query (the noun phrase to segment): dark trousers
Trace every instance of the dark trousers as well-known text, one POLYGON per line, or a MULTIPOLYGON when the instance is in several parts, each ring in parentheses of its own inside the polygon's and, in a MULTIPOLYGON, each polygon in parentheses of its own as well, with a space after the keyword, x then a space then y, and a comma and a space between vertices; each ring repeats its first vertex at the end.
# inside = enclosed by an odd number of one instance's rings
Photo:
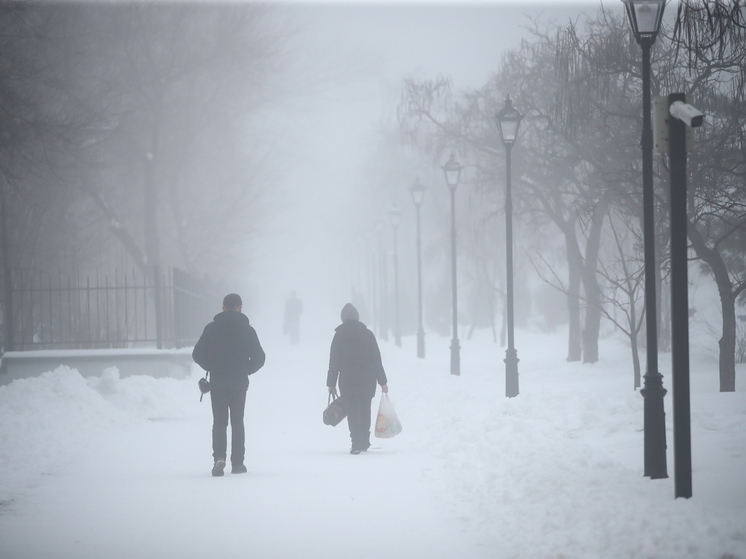
POLYGON ((211 390, 211 397, 213 416, 212 442, 213 450, 213 458, 225 460, 227 456, 227 428, 230 418, 231 432, 231 463, 235 466, 243 464, 245 455, 244 411, 247 391, 240 389, 235 390, 225 389, 211 390))
POLYGON ((372 397, 344 394, 344 401, 347 412, 347 417, 351 440, 351 445, 353 449, 362 450, 367 450, 370 446, 371 410, 372 397))

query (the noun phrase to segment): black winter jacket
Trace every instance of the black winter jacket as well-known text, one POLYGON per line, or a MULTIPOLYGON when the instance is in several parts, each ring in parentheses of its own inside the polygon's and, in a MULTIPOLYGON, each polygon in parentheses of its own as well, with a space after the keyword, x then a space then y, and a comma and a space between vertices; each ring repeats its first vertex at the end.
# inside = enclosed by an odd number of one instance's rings
POLYGON ((192 353, 193 360, 205 370, 210 372, 210 381, 213 389, 247 389, 249 384, 248 376, 259 370, 265 364, 265 354, 255 330, 251 325, 247 316, 237 311, 224 311, 215 316, 213 321, 206 326, 192 353))
POLYGON ((387 384, 387 378, 383 367, 379 348, 375 336, 363 323, 353 320, 344 322, 336 328, 330 351, 330 360, 327 381, 327 387, 335 387, 338 380, 341 395, 349 394, 353 396, 374 398, 376 389, 376 382, 381 385, 387 384))

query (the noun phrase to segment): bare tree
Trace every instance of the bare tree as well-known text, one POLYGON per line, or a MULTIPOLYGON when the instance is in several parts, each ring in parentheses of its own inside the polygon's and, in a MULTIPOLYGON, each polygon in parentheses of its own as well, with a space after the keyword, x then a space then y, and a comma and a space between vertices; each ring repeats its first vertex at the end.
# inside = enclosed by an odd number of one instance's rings
POLYGON ((668 77, 668 88, 673 91, 682 91, 707 114, 707 124, 696 136, 696 148, 690 157, 691 176, 688 209, 689 214, 688 235, 693 250, 715 280, 721 300, 722 334, 719 343, 719 374, 721 391, 735 391, 736 335, 736 303, 740 295, 746 291, 746 127, 746 13, 740 0, 686 0, 680 4, 674 29, 669 35, 682 63, 668 77))
POLYGON ((80 143, 78 173, 68 173, 68 178, 86 194, 113 234, 126 248, 131 258, 143 271, 157 265, 177 265, 193 272, 231 273, 231 248, 254 231, 263 218, 258 203, 269 177, 265 162, 270 145, 259 142, 259 130, 252 135, 251 118, 274 94, 269 83, 284 36, 264 22, 264 7, 252 5, 150 5, 82 5, 56 7, 75 16, 69 32, 78 37, 79 56, 69 63, 81 100, 96 120, 80 143))
POLYGON ((3 70, 0 74, 0 128, 3 140, 0 146, 0 253, 2 259, 3 315, 6 348, 12 347, 14 332, 8 327, 17 311, 12 305, 14 286, 26 285, 30 273, 60 265, 67 259, 75 256, 80 247, 76 243, 77 228, 68 211, 76 201, 75 194, 64 188, 54 168, 61 162, 61 152, 81 123, 81 115, 74 97, 69 94, 69 82, 56 66, 62 60, 63 50, 54 31, 59 21, 53 13, 41 13, 35 6, 19 3, 5 3, 0 6, 0 60, 3 70))
POLYGON ((619 212, 612 212, 609 221, 609 228, 615 256, 602 263, 599 269, 599 273, 603 279, 602 298, 605 304, 603 308, 604 316, 628 337, 632 355, 635 390, 641 386, 641 371, 638 341, 640 332, 644 323, 645 307, 641 304, 644 287, 644 265, 639 257, 641 240, 634 218, 619 212), (620 318, 614 310, 622 314, 620 318))

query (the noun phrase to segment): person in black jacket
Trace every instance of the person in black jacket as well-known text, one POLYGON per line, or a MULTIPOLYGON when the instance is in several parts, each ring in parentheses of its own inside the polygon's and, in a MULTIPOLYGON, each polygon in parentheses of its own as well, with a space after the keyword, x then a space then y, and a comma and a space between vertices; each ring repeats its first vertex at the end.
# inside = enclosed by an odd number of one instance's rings
POLYGON ((265 353, 260 343, 256 332, 246 315, 242 314, 242 300, 238 294, 228 294, 223 301, 223 311, 215 316, 213 321, 206 326, 192 353, 193 360, 201 367, 210 373, 210 388, 213 417, 212 442, 214 462, 212 476, 222 476, 227 456, 227 428, 230 417, 231 433, 231 453, 232 473, 244 473, 248 470, 244 464, 245 448, 244 412, 249 376, 259 370, 265 364, 265 353))
POLYGON ((382 363, 380 352, 375 336, 359 319, 359 313, 351 303, 346 303, 341 312, 342 324, 335 329, 335 334, 331 345, 327 384, 329 393, 337 395, 337 381, 346 410, 352 445, 350 453, 356 455, 366 451, 370 448, 371 403, 376 391, 376 383, 381 385, 382 392, 388 393, 387 378, 382 363))

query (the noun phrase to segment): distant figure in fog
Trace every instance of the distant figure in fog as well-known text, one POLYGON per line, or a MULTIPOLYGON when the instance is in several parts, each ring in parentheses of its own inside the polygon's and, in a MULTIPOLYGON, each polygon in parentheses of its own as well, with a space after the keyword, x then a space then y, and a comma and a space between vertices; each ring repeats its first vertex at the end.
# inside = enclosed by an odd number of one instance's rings
POLYGON ((194 361, 210 374, 211 399, 213 416, 212 441, 214 462, 211 476, 223 476, 227 457, 227 427, 230 419, 231 431, 231 453, 232 473, 238 474, 248 472, 244 464, 245 452, 244 410, 250 375, 259 370, 265 363, 265 354, 255 330, 242 312, 242 300, 238 294, 233 293, 225 296, 222 307, 223 311, 215 316, 213 321, 206 326, 192 353, 194 361))
POLYGON ((300 317, 303 312, 303 305, 296 295, 297 294, 293 291, 285 306, 283 329, 283 333, 290 336, 291 343, 296 346, 299 342, 299 327, 300 317))
POLYGON ((370 448, 371 403, 376 391, 376 382, 381 386, 382 392, 388 393, 387 378, 382 363, 380 352, 375 336, 359 319, 359 313, 351 303, 346 303, 341 312, 342 324, 336 328, 330 351, 330 359, 327 380, 328 393, 337 395, 337 382, 346 409, 351 441, 351 454, 356 455, 366 451, 370 448))

